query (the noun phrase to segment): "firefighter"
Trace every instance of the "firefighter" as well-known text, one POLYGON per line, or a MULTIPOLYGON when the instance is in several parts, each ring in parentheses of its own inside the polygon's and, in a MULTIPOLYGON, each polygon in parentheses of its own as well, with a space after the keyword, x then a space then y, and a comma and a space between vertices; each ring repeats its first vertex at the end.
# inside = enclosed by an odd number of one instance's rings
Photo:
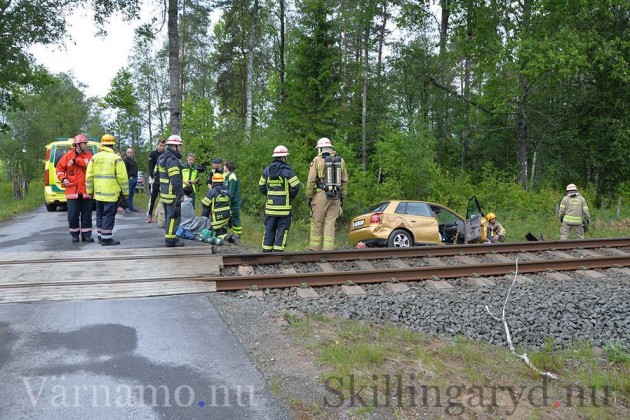
POLYGON ((193 191, 190 197, 192 200, 193 209, 195 205, 197 187, 199 180, 199 169, 195 166, 195 162, 196 156, 194 153, 187 153, 187 162, 182 165, 182 177, 184 186, 188 185, 192 187, 193 191))
POLYGON ((92 213, 93 203, 91 195, 87 193, 86 184, 86 173, 89 162, 93 155, 89 149, 88 142, 85 134, 81 133, 74 137, 73 142, 74 149, 65 154, 59 161, 56 167, 56 175, 65 187, 65 193, 67 200, 69 229, 73 243, 78 243, 80 237, 83 242, 94 242, 92 235, 92 213))
POLYGON ((165 243, 167 247, 179 247, 184 246, 184 242, 180 241, 176 234, 181 218, 181 210, 180 206, 185 196, 183 189, 183 182, 180 162, 182 157, 181 152, 183 145, 182 138, 178 135, 171 135, 165 143, 167 148, 158 160, 157 165, 159 175, 160 197, 165 213, 165 243))
POLYGON ((486 215, 486 219, 488 220, 486 239, 492 243, 501 242, 501 243, 505 241, 506 232, 501 223, 496 221, 496 215, 491 212, 486 215))
POLYGON ((215 236, 226 240, 227 229, 230 219, 230 209, 231 201, 227 189, 224 184, 224 179, 223 175, 219 173, 215 173, 212 177, 212 188, 208 190, 202 201, 203 210, 201 215, 209 218, 211 223, 211 229, 215 232, 215 236))
POLYGON ((571 230, 575 230, 578 239, 584 239, 585 226, 590 225, 590 213, 586 201, 578 192, 575 184, 569 184, 566 188, 566 194, 560 203, 559 216, 561 223, 560 240, 568 240, 571 230))
POLYGON ((274 150, 272 156, 274 160, 263 172, 259 181, 259 191, 267 197, 265 208, 265 231, 262 246, 262 252, 283 252, 286 246, 287 236, 291 221, 292 203, 300 188, 300 183, 296 174, 287 162, 288 150, 285 146, 279 145, 274 150))
POLYGON ((128 177, 125 165, 121 157, 114 152, 115 139, 111 134, 106 134, 101 137, 102 150, 93 156, 88 165, 86 179, 87 193, 92 195, 96 201, 96 220, 98 241, 102 246, 119 245, 119 241, 112 238, 119 194, 125 202, 129 193, 128 177))
POLYGON ((226 162, 225 168, 226 170, 224 175, 225 181, 225 185, 228 190, 228 194, 231 200, 230 214, 230 223, 235 234, 242 236, 242 226, 240 218, 240 210, 242 203, 242 198, 239 181, 234 171, 234 163, 230 161, 231 162, 226 162))
POLYGON ((311 211, 311 226, 309 250, 334 250, 335 225, 336 220, 341 214, 344 199, 347 193, 348 177, 345 161, 337 155, 330 140, 324 137, 318 140, 316 147, 319 154, 314 158, 311 164, 307 181, 306 193, 311 211))
POLYGON ((165 139, 159 139, 155 150, 150 152, 148 162, 148 169, 150 190, 151 192, 146 221, 148 223, 152 223, 153 219, 153 212, 159 193, 159 175, 157 171, 157 162, 159 158, 163 153, 165 148, 165 139))

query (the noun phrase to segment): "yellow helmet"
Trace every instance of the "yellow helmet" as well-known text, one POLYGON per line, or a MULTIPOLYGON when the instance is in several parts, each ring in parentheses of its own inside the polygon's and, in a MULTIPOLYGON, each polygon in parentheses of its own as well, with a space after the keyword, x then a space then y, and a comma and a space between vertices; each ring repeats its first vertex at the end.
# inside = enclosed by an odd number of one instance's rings
POLYGON ((494 213, 491 212, 486 215, 486 219, 489 221, 495 219, 496 219, 496 217, 494 213))
POLYGON ((102 136, 100 142, 103 145, 115 145, 115 139, 113 135, 109 134, 106 134, 102 136))
POLYGON ((213 184, 220 183, 224 183, 224 179, 223 175, 219 173, 215 173, 212 177, 212 182, 213 184))

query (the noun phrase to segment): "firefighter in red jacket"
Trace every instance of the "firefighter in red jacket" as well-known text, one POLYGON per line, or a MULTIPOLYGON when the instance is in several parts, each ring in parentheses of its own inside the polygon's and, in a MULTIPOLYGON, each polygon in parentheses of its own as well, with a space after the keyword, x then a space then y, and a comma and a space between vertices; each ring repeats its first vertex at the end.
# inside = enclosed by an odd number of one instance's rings
POLYGON ((56 167, 56 175, 65 187, 65 193, 67 200, 69 229, 73 243, 78 243, 81 236, 82 242, 94 242, 92 235, 92 213, 93 203, 91 195, 87 194, 86 183, 86 170, 89 162, 92 157, 85 134, 81 133, 74 137, 73 145, 74 149, 65 154, 60 160, 56 167))

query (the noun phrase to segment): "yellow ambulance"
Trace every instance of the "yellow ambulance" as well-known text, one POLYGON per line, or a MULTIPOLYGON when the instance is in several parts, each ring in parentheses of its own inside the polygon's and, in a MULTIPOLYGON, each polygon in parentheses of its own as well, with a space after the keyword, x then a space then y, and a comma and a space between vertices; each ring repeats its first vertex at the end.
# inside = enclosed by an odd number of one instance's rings
MULTIPOLYGON (((45 146, 46 152, 46 156, 44 164, 44 184, 45 188, 44 192, 46 209, 50 212, 56 211, 57 207, 66 204, 65 188, 57 178, 56 173, 56 166, 63 155, 73 149, 73 138, 68 139, 62 138, 45 146)), ((88 144, 91 149, 93 154, 97 153, 100 149, 100 143, 97 141, 88 141, 88 144)))

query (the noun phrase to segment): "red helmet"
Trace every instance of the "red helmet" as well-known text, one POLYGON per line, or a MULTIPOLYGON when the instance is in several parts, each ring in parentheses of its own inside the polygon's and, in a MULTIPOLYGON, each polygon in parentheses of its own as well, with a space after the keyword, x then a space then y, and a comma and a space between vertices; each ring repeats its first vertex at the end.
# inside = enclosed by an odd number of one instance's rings
POLYGON ((284 157, 289 155, 289 153, 288 149, 284 146, 282 145, 278 145, 274 150, 272 156, 273 157, 284 157))
POLYGON ((82 143, 88 143, 88 141, 86 135, 82 133, 80 133, 74 137, 73 142, 72 144, 75 145, 82 143))

